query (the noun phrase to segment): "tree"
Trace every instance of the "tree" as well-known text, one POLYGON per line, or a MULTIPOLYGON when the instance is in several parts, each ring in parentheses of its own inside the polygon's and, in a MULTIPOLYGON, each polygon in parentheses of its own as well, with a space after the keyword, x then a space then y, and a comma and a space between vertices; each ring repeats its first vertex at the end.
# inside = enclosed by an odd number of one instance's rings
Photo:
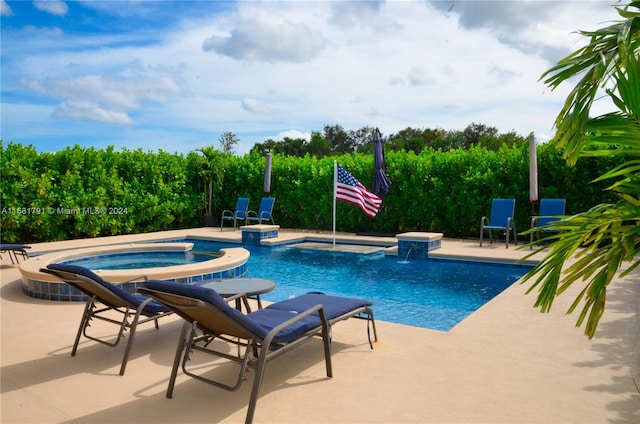
POLYGON ((238 144, 240 140, 233 132, 225 132, 220 136, 219 141, 220 147, 220 151, 224 153, 234 153, 234 146, 238 144))
POLYGON ((347 153, 353 153, 355 149, 355 142, 340 124, 336 124, 332 126, 325 124, 324 131, 324 138, 329 141, 333 152, 342 154, 347 153))
POLYGON ((442 148, 443 151, 446 151, 459 148, 465 149, 469 147, 468 145, 465 145, 464 136, 463 132, 459 130, 449 130, 451 131, 446 131, 441 141, 434 146, 434 148, 442 148))
POLYGON ((623 20, 592 32, 580 31, 591 42, 560 61, 540 77, 553 90, 565 81, 582 76, 567 98, 555 122, 557 131, 553 140, 563 152, 563 156, 570 166, 581 158, 626 155, 626 162, 600 176, 596 181, 611 180, 609 190, 617 196, 617 203, 596 205, 589 210, 551 224, 548 228, 560 230, 558 234, 547 237, 550 250, 539 264, 525 277, 525 281, 535 280, 527 292, 537 289, 538 295, 535 305, 543 312, 549 311, 555 298, 576 282, 584 283, 584 287, 570 307, 569 314, 583 304, 576 325, 581 326, 586 320, 585 333, 589 338, 593 337, 605 308, 607 287, 615 276, 623 277, 635 269, 640 263, 636 257, 640 251, 640 90, 640 73, 638 56, 640 52, 640 1, 633 1, 625 6, 616 8, 623 20), (615 111, 595 117, 589 117, 591 107, 596 99, 609 97, 615 111), (624 271, 620 268, 625 262, 630 264, 624 271), (569 266, 564 266, 571 259, 576 261, 569 266))
POLYGON ((376 129, 373 127, 365 126, 355 131, 349 130, 349 136, 353 141, 354 151, 361 153, 373 154, 373 140, 376 129))
POLYGON ((476 145, 483 147, 491 151, 497 151, 503 146, 510 147, 514 147, 521 146, 528 143, 527 138, 518 135, 515 131, 510 131, 512 132, 497 135, 489 134, 485 134, 481 135, 476 145))
POLYGON ((331 155, 331 146, 329 142, 319 132, 315 131, 311 133, 311 138, 310 142, 306 144, 305 148, 305 152, 319 159, 323 157, 331 155))
POLYGON ((467 126, 463 132, 463 146, 466 150, 472 145, 480 145, 481 140, 493 139, 497 138, 498 134, 497 128, 493 127, 489 127, 483 124, 473 123, 467 126))
POLYGON ((303 138, 296 138, 284 137, 281 145, 282 153, 292 156, 301 157, 304 155, 304 151, 307 141, 303 138))
POLYGON ((222 152, 217 151, 213 145, 195 149, 202 154, 200 163, 198 164, 200 168, 200 175, 203 179, 204 184, 203 186, 205 198, 205 225, 217 225, 217 217, 215 205, 215 190, 221 188, 223 175, 221 169, 222 152))
POLYGON ((249 154, 253 154, 255 153, 264 156, 265 154, 270 152, 275 153, 279 153, 278 148, 279 142, 269 138, 262 143, 255 143, 251 149, 249 154))
POLYGON ((407 151, 412 150, 416 153, 419 153, 425 146, 423 139, 423 130, 409 127, 401 130, 398 133, 392 134, 388 137, 388 149, 391 151, 407 151))

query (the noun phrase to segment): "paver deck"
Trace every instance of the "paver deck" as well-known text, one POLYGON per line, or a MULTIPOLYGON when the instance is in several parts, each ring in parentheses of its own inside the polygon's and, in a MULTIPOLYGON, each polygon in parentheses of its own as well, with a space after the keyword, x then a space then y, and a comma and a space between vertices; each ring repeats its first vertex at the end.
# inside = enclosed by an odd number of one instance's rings
MULTIPOLYGON (((378 321, 379 342, 370 351, 362 320, 349 320, 334 326, 332 343, 334 378, 326 379, 320 340, 313 340, 268 364, 255 419, 259 423, 640 423, 640 397, 636 384, 640 384, 640 275, 637 271, 623 280, 615 281, 608 292, 607 308, 595 337, 589 341, 574 325, 578 315, 564 315, 579 290, 576 286, 560 297, 549 315, 532 308, 534 295, 524 295, 527 286, 516 283, 447 333, 378 321)), ((98 423, 133 422, 166 423, 243 422, 253 376, 236 392, 230 393, 179 374, 173 399, 164 398, 181 322, 178 317, 166 319, 156 331, 152 326, 140 327, 125 376, 117 375, 124 345, 112 349, 84 339, 75 358, 69 355, 84 304, 51 302, 30 298, 22 293, 18 268, 4 256, 1 265, 0 311, 1 369, 0 422, 5 423, 98 423)), ((527 253, 499 243, 478 248, 478 241, 444 240, 438 254, 475 258, 513 260, 527 253)), ((205 228, 103 239, 98 242, 130 242, 160 236, 211 235, 235 238, 241 233, 205 228)), ((32 253, 90 245, 99 241, 90 239, 32 245, 32 253)), ((219 375, 235 373, 234 366, 222 362, 214 371, 219 375)), ((285 233, 286 238, 303 240, 307 234, 285 233)))

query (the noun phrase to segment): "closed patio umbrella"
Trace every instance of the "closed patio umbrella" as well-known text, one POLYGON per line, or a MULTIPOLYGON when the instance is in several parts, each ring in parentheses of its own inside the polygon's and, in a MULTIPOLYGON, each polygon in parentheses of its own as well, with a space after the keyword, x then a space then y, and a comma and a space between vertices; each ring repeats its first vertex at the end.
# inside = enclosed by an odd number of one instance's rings
POLYGON ((531 204, 531 214, 532 216, 536 215, 535 210, 535 204, 538 200, 539 195, 538 190, 538 181, 537 158, 537 146, 534 135, 532 133, 529 137, 529 153, 530 157, 529 174, 530 192, 529 196, 531 204))
POLYGON ((381 197, 387 194, 391 183, 386 174, 385 168, 384 149, 380 131, 376 128, 373 139, 374 145, 374 156, 375 170, 373 186, 373 193, 380 197, 381 197))
POLYGON ((272 157, 271 153, 267 153, 266 156, 266 162, 264 180, 264 191, 266 196, 268 196, 270 192, 271 184, 271 173, 272 157))
MULTIPOLYGON (((374 161, 375 169, 373 187, 373 193, 382 198, 382 197, 388 193, 391 182, 386 175, 383 143, 381 133, 377 127, 374 132, 373 143, 374 141, 374 161)), ((379 231, 382 232, 382 204, 379 213, 379 231)))
POLYGON ((529 197, 531 202, 534 203, 538 201, 538 181, 537 158, 536 143, 535 138, 532 133, 529 137, 529 142, 530 164, 529 171, 530 193, 529 197))

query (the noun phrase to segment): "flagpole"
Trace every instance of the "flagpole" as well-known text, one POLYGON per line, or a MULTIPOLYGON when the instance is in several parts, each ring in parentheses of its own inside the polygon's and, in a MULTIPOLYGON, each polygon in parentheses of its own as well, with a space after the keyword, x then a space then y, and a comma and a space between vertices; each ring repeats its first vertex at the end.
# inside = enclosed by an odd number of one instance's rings
POLYGON ((334 160, 334 172, 333 195, 333 248, 335 248, 336 234, 336 207, 337 185, 337 161, 334 160))

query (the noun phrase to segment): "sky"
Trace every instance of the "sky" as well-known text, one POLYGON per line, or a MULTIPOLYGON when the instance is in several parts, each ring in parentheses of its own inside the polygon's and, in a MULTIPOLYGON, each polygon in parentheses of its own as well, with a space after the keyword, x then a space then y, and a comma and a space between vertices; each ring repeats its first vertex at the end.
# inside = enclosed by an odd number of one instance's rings
MULTIPOLYGON (((471 122, 495 127, 502 133, 513 131, 524 137, 533 132, 540 143, 554 137, 553 123, 572 85, 567 83, 553 91, 540 81, 541 74, 587 41, 576 30, 594 30, 619 19, 614 0, 568 1, 201 1, 16 1, 0 0, 1 24, 1 80, 0 140, 34 146, 38 152, 53 152, 75 145, 186 153, 208 145, 219 147, 219 137, 229 131, 240 139, 234 153, 242 155, 266 139, 309 138, 312 131, 322 131, 325 125, 340 125, 348 131, 377 126, 385 136, 408 127, 463 131, 471 122)), ((597 104, 593 110, 609 111, 607 104, 597 104)))

